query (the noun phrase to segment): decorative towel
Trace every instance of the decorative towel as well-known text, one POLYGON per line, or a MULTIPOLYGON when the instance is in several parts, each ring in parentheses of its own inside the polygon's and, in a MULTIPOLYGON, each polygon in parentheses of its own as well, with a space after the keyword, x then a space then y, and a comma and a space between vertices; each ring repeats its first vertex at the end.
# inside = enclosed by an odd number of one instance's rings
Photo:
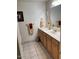
POLYGON ((30 22, 28 28, 29 26, 29 34, 31 34, 32 36, 33 32, 33 24, 31 23, 30 22))

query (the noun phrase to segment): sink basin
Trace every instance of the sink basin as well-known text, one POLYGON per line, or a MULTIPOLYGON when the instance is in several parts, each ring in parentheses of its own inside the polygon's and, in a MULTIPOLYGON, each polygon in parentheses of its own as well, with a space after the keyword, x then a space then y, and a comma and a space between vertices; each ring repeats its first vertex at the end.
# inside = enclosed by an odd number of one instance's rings
POLYGON ((55 31, 54 30, 50 30, 50 33, 55 33, 55 31))
POLYGON ((60 32, 56 32, 54 33, 58 36, 60 36, 60 32))
POLYGON ((57 34, 55 35, 60 36, 60 31, 54 31, 53 29, 48 31, 52 34, 57 34))

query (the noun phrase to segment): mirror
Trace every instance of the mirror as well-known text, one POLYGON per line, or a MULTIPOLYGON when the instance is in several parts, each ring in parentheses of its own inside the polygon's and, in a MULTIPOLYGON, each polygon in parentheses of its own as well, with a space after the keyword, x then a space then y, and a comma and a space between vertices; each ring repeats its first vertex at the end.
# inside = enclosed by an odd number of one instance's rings
POLYGON ((61 5, 57 5, 59 6, 52 7, 50 10, 50 15, 52 23, 56 26, 60 26, 61 24, 60 25, 61 21, 61 5))
MULTIPOLYGON (((51 28, 54 26, 60 27, 61 26, 60 22, 61 24, 61 5, 60 0, 49 0, 51 1, 47 2, 47 6, 48 4, 47 9, 47 26, 49 21, 51 22, 51 28)), ((49 26, 48 25, 48 27, 49 27, 49 26)))

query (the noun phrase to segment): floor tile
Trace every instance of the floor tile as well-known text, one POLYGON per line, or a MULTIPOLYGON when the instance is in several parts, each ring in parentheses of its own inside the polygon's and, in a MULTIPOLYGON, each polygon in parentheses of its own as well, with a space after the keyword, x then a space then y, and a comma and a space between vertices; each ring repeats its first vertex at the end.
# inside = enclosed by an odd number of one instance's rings
POLYGON ((40 42, 36 42, 34 41, 32 42, 28 42, 23 44, 24 55, 24 59, 51 59, 51 58, 46 50, 43 46, 43 44, 42 46, 40 42))

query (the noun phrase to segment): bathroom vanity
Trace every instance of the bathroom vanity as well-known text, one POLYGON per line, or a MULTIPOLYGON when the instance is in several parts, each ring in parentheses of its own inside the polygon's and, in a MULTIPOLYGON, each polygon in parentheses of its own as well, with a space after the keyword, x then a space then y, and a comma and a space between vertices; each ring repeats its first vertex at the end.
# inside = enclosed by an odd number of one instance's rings
POLYGON ((52 59, 60 59, 60 32, 54 32, 51 30, 39 28, 38 31, 38 37, 39 37, 42 44, 46 49, 50 55, 51 57, 52 55, 52 59))

